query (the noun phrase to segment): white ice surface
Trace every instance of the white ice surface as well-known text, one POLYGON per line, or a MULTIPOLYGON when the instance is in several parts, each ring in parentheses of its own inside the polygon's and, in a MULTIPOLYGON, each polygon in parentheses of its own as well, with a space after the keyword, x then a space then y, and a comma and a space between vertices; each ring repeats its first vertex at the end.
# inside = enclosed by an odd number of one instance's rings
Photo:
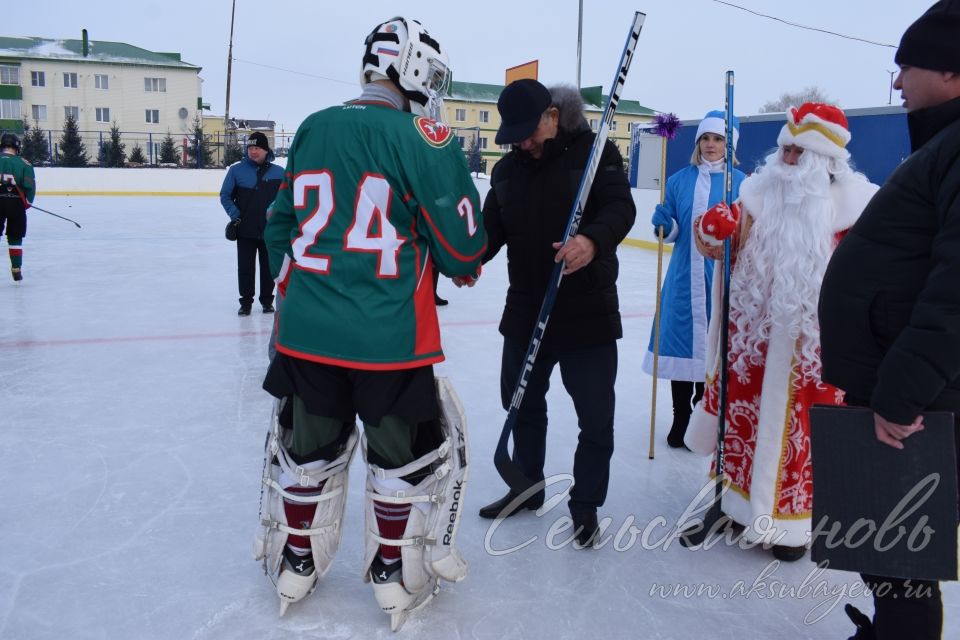
MULTIPOLYGON (((274 589, 250 554, 256 524, 263 443, 272 401, 261 388, 271 316, 236 317, 235 247, 221 237, 225 217, 215 197, 45 197, 36 204, 81 222, 83 230, 39 212, 31 212, 24 258, 24 281, 16 284, 0 269, 0 607, 0 638, 15 640, 390 638, 389 624, 360 577, 363 467, 354 461, 342 549, 316 593, 280 618, 274 589)), ((466 581, 446 587, 427 608, 411 617, 399 636, 411 638, 650 638, 731 640, 847 637, 853 630, 841 608, 845 601, 871 611, 867 598, 796 593, 816 567, 808 560, 774 568, 764 584, 755 584, 772 558, 769 552, 724 547, 692 552, 673 544, 615 550, 613 541, 597 551, 549 548, 544 536, 566 509, 563 503, 539 518, 529 511, 494 530, 475 511, 504 491, 491 459, 504 418, 499 399, 500 337, 496 329, 505 293, 505 255, 489 264, 476 288, 459 290, 443 280, 439 291, 451 304, 439 310, 448 361, 436 368, 455 382, 468 415, 472 464, 460 544, 471 565, 466 581), (708 585, 727 594, 741 580, 751 596, 651 596, 654 584, 708 585), (486 547, 504 549, 535 536, 535 542, 514 553, 493 556, 486 547)), ((620 343, 616 444, 609 495, 600 515, 612 518, 611 529, 644 528, 662 516, 666 525, 652 528, 654 541, 667 535, 704 481, 707 461, 667 447, 664 438, 670 423, 669 388, 659 384, 655 461, 647 459, 651 379, 639 370, 654 308, 656 254, 625 246, 621 250, 620 295, 625 337, 620 343)), ((547 473, 569 473, 576 440, 576 420, 557 374, 551 392, 547 473)), ((960 588, 945 585, 946 638, 960 637, 960 588)), ((820 578, 832 594, 858 586, 854 574, 829 572, 820 578)))

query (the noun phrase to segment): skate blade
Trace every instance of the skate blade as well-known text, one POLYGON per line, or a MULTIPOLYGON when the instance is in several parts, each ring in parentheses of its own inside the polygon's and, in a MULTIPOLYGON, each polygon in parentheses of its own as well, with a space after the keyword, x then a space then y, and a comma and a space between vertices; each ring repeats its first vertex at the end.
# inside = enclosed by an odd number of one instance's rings
POLYGON ((399 631, 409 617, 410 614, 421 609, 435 597, 439 593, 440 589, 439 582, 435 581, 432 587, 425 587, 422 593, 422 597, 412 603, 410 607, 398 613, 391 614, 391 630, 395 632, 399 631))
POLYGON ((290 602, 289 601, 281 600, 280 602, 279 617, 283 617, 287 610, 290 604, 290 602))

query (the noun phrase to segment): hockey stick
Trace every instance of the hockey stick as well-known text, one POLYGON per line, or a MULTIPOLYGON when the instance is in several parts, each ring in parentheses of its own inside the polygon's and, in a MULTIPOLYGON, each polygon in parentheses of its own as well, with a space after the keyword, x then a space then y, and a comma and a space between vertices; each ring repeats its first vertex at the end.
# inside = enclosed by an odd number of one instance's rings
POLYGON ((651 414, 648 453, 648 459, 654 459, 655 426, 656 412, 656 403, 660 338, 661 304, 662 261, 664 249, 664 231, 662 226, 658 226, 658 248, 656 296, 654 328, 652 383, 651 414))
POLYGON ((73 220, 63 216, 46 210, 35 205, 30 205, 30 207, 37 210, 52 216, 65 220, 74 224, 78 228, 82 228, 80 224, 73 220))
MULTIPOLYGON (((508 450, 508 441, 518 419, 518 412, 556 297, 563 274, 564 263, 557 263, 554 267, 523 363, 494 456, 494 462, 498 472, 514 493, 521 494, 535 485, 511 459, 508 450)), ((620 97, 645 17, 642 12, 635 12, 598 130, 584 170, 563 238, 564 244, 577 232, 596 172, 599 165, 601 155, 620 97)))
MULTIPOLYGON (((722 305, 720 335, 720 369, 716 468, 715 494, 710 508, 702 522, 690 526, 680 534, 681 544, 686 547, 698 546, 703 543, 708 535, 716 529, 723 516, 721 508, 724 478, 724 446, 728 400, 729 299, 730 291, 732 235, 724 240, 722 305)), ((726 157, 724 177, 725 183, 725 202, 730 207, 733 202, 733 111, 734 71, 726 71, 726 127, 725 131, 726 157)))
POLYGON ((82 228, 80 224, 75 221, 55 213, 48 211, 33 204, 28 201, 19 186, 14 186, 26 210, 32 208, 52 216, 63 219, 74 224, 79 228, 82 228))

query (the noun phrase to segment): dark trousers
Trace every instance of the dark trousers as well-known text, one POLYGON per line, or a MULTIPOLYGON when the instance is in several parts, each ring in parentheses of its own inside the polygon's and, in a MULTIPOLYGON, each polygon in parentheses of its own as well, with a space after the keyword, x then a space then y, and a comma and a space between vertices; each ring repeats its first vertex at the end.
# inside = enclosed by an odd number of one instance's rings
POLYGON ((270 271, 268 253, 264 240, 251 238, 237 238, 237 269, 238 277, 239 301, 242 306, 252 306, 255 294, 256 269, 258 260, 260 273, 260 293, 259 300, 262 305, 272 304, 274 300, 274 284, 270 271))
MULTIPOLYGON (((613 342, 588 348, 554 351, 541 349, 529 377, 513 434, 514 443, 513 460, 531 480, 542 480, 544 475, 547 423, 547 394, 551 372, 558 363, 563 384, 574 403, 580 429, 573 470, 574 481, 569 504, 571 512, 591 512, 604 503, 608 489, 610 459, 614 449, 615 384, 618 360, 617 345, 613 342)), ((501 376, 501 394, 504 408, 508 410, 528 345, 505 337, 503 350, 501 376)))
POLYGON ((674 414, 676 416, 684 416, 688 421, 694 407, 701 400, 704 392, 705 386, 705 382, 699 382, 671 380, 671 386, 674 414))
MULTIPOLYGON (((875 640, 896 640, 908 638, 912 640, 939 640, 941 636, 943 613, 942 599, 939 583, 934 581, 898 578, 861 574, 863 580, 873 592, 874 607, 873 630, 875 640)), ((869 401, 846 394, 845 403, 850 406, 869 407, 869 401)))

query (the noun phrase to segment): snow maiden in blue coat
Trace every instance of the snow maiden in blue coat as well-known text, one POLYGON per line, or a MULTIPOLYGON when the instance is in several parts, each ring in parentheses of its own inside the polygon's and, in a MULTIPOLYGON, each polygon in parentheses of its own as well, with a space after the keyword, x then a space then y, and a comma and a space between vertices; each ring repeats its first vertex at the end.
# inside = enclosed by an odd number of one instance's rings
MULTIPOLYGON (((658 227, 664 227, 664 241, 674 244, 672 254, 662 290, 658 377, 671 380, 674 419, 667 443, 674 448, 683 447, 683 439, 692 409, 703 394, 705 374, 705 342, 710 313, 710 295, 714 262, 701 256, 694 248, 692 221, 724 198, 725 130, 724 111, 709 111, 699 125, 691 165, 677 172, 667 180, 663 203, 657 206, 651 220, 656 236, 658 227)), ((652 330, 649 345, 642 367, 644 371, 652 374, 654 334, 652 330)), ((746 175, 734 168, 733 185, 733 199, 738 197, 740 185, 746 175)), ((739 120, 734 118, 733 145, 736 149, 739 132, 739 120)))

